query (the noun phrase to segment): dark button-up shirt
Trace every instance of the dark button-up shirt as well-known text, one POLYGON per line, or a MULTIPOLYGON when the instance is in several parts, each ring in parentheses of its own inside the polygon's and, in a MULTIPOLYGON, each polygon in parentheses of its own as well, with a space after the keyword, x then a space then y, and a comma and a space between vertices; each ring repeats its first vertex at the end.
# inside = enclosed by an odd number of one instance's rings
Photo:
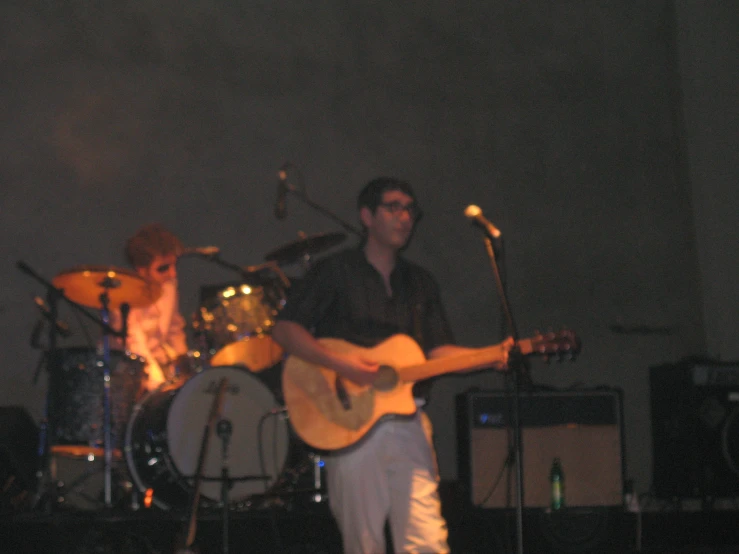
POLYGON ((425 353, 443 344, 452 344, 454 339, 441 302, 439 287, 431 274, 421 267, 400 257, 390 277, 392 296, 388 295, 381 275, 367 260, 362 249, 348 249, 320 261, 309 271, 306 277, 293 285, 284 308, 277 319, 298 322, 318 337, 340 338, 362 346, 373 346, 394 334, 403 333, 415 338, 425 353))

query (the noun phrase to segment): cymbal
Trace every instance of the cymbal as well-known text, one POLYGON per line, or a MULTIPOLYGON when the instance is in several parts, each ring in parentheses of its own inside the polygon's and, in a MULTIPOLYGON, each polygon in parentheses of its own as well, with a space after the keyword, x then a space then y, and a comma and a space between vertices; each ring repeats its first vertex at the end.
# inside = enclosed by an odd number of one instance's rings
POLYGON ((79 304, 92 308, 101 308, 100 296, 105 292, 109 294, 109 308, 114 309, 120 308, 123 303, 127 303, 131 308, 147 306, 157 300, 161 293, 161 286, 157 283, 145 279, 132 270, 108 266, 82 265, 60 272, 52 281, 54 286, 63 290, 66 297, 79 304))
POLYGON ((265 260, 270 261, 275 261, 281 265, 287 265, 298 261, 305 256, 314 255, 334 247, 343 242, 346 238, 346 233, 334 232, 332 233, 321 233, 301 238, 276 249, 270 252, 265 256, 265 260))

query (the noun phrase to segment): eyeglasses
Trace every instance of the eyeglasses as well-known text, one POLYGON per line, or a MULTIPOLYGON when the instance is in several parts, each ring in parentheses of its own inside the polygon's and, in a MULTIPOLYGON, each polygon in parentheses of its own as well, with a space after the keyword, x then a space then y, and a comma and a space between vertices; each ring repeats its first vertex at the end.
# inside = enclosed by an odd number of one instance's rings
POLYGON ((423 214, 418 205, 414 203, 404 204, 397 201, 382 203, 378 204, 387 210, 392 214, 396 216, 401 215, 403 211, 407 212, 410 218, 415 221, 420 220, 423 214))

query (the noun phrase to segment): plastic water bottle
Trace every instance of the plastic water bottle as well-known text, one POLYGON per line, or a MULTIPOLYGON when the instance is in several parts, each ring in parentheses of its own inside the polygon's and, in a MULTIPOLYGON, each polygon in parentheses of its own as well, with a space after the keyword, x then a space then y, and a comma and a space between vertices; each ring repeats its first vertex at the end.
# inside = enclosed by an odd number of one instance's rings
POLYGON ((564 474, 560 458, 554 458, 550 472, 551 496, 551 510, 559 510, 565 506, 564 481, 564 474))

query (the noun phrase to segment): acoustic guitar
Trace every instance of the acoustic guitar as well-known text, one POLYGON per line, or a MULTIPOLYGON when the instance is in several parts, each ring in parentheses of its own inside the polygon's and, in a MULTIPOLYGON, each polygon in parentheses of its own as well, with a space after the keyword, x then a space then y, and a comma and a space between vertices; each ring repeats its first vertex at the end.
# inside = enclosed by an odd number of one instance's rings
MULTIPOLYGON (((340 450, 356 444, 372 430, 378 422, 387 417, 412 417, 418 410, 411 391, 415 382, 433 377, 491 365, 501 359, 501 348, 497 345, 479 349, 472 353, 427 360, 420 347, 410 336, 397 334, 370 348, 361 347, 340 339, 328 338, 317 339, 324 345, 337 352, 361 351, 366 358, 381 364, 374 384, 362 386, 341 378, 334 371, 305 361, 295 356, 287 357, 283 372, 283 393, 290 420, 297 434, 309 445, 319 450, 340 450)), ((522 355, 573 357, 580 351, 580 342, 573 332, 567 330, 554 333, 540 334, 530 338, 519 340, 517 346, 522 355)))

